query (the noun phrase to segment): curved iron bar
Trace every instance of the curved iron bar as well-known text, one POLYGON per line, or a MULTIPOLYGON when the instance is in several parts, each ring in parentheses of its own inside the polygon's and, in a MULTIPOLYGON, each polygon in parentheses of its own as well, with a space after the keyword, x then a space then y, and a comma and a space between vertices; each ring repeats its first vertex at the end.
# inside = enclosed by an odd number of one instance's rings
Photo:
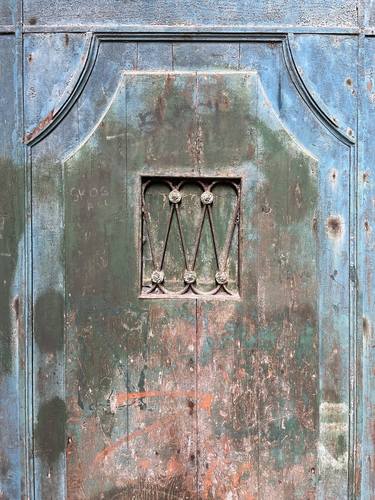
POLYGON ((229 290, 226 285, 222 285, 222 287, 228 295, 232 296, 235 294, 229 290))
POLYGON ((192 285, 188 284, 182 289, 177 291, 171 291, 169 290, 164 286, 160 284, 157 286, 162 290, 164 294, 169 294, 182 295, 186 293, 190 287, 192 285))
POLYGON ((150 288, 151 289, 146 291, 145 293, 143 290, 143 293, 150 294, 156 289, 158 285, 157 284, 153 284, 154 285, 150 288))
POLYGON ((219 270, 221 270, 220 265, 219 254, 218 254, 216 238, 214 228, 212 216, 212 209, 211 205, 207 205, 207 209, 212 237, 214 249, 215 256, 217 264, 219 270))
POLYGON ((194 270, 198 253, 203 227, 205 216, 206 211, 208 206, 204 206, 203 211, 202 209, 201 217, 199 225, 198 232, 195 244, 191 269, 194 270))
POLYGON ((191 286, 192 290, 198 295, 207 295, 205 296, 215 295, 219 290, 222 286, 223 285, 219 285, 213 289, 208 292, 203 291, 192 285, 191 286))
POLYGON ((186 269, 189 269, 188 260, 187 256, 186 247, 183 235, 180 218, 178 205, 175 206, 176 216, 178 225, 179 235, 180 233, 181 244, 183 252, 185 265, 186 269))
MULTIPOLYGON (((155 180, 149 179, 143 184, 142 189, 142 198, 141 202, 142 206, 142 213, 145 224, 147 235, 149 242, 150 249, 153 266, 155 270, 157 268, 156 257, 154 251, 154 247, 151 235, 149 224, 151 224, 150 216, 149 212, 146 207, 145 193, 149 187, 153 184, 155 184, 155 180)), ((166 180, 157 178, 157 182, 162 183, 166 185, 171 188, 170 182, 166 180)))
POLYGON ((237 199, 236 206, 235 206, 228 230, 227 229, 227 234, 223 249, 220 258, 222 269, 225 270, 226 268, 229 255, 230 248, 233 240, 234 231, 237 224, 237 218, 239 211, 240 205, 240 201, 238 197, 237 199))
POLYGON ((170 212, 167 226, 167 230, 166 235, 164 240, 164 244, 162 254, 160 265, 158 269, 158 270, 162 270, 164 262, 167 246, 167 245, 169 238, 170 232, 173 216, 175 210, 175 206, 173 204, 170 208, 170 212))

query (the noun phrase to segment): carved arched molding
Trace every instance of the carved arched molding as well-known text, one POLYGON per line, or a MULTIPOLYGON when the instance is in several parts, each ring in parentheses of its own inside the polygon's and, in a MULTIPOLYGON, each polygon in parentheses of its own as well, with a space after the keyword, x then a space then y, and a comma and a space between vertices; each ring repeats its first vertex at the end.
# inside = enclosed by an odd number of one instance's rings
POLYGON ((87 71, 87 63, 91 56, 91 50, 93 38, 92 33, 86 33, 84 39, 78 66, 71 72, 71 77, 63 92, 49 111, 38 123, 37 118, 27 129, 25 135, 25 140, 26 144, 32 143, 39 135, 49 128, 49 124, 53 122, 69 103, 71 99, 75 100, 76 91, 80 84, 82 78, 90 77, 91 71, 87 71))
POLYGON ((339 124, 335 117, 330 112, 328 108, 325 104, 316 94, 311 92, 301 75, 298 69, 292 52, 290 40, 294 36, 289 34, 282 43, 283 51, 283 58, 291 80, 300 96, 309 108, 322 124, 338 139, 349 147, 355 143, 355 138, 352 133, 347 133, 345 128, 339 124))
POLYGON ((297 92, 315 117, 328 129, 330 133, 347 146, 355 145, 355 138, 352 132, 347 133, 346 128, 338 123, 326 106, 315 93, 311 92, 297 68, 291 49, 290 38, 294 35, 279 33, 213 32, 205 32, 189 33, 188 36, 178 32, 152 32, 136 33, 130 32, 128 33, 87 33, 87 49, 81 72, 72 86, 65 93, 53 114, 47 116, 25 139, 25 143, 30 146, 34 146, 50 134, 67 115, 83 92, 89 80, 96 63, 101 43, 122 42, 137 42, 148 41, 181 42, 185 41, 208 42, 212 41, 221 42, 275 42, 281 44, 284 64, 290 78, 297 92))

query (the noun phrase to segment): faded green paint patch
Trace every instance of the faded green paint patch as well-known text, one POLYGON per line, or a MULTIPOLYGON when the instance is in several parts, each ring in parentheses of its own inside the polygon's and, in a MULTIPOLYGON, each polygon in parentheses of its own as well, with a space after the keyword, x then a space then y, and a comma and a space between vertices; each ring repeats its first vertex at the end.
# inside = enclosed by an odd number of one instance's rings
MULTIPOLYGON (((318 194, 317 181, 312 174, 316 167, 316 162, 303 152, 299 151, 285 131, 281 130, 272 130, 263 122, 259 120, 256 125, 259 133, 258 154, 258 163, 266 179, 259 191, 261 208, 264 213, 272 213, 275 223, 283 226, 292 225, 305 219, 307 215, 311 215, 317 204, 318 194)), ((310 231, 310 224, 306 227, 310 231)))
POLYGON ((35 335, 36 342, 41 352, 54 354, 58 351, 62 350, 64 345, 64 299, 62 295, 54 290, 49 290, 39 297, 34 307, 35 335))
POLYGON ((295 351, 295 355, 297 364, 301 364, 304 360, 304 358, 309 357, 313 353, 317 346, 316 341, 316 334, 315 336, 316 329, 316 325, 312 325, 309 321, 309 319, 306 319, 306 324, 304 325, 304 329, 299 332, 300 333, 298 337, 295 351))
POLYGON ((163 75, 126 77, 126 97, 129 104, 127 111, 128 136, 132 141, 128 153, 128 162, 130 167, 135 169, 150 166, 160 167, 164 169, 187 166, 192 167, 200 161, 200 140, 196 127, 195 96, 196 78, 192 75, 163 75))
POLYGON ((203 340, 199 358, 201 366, 205 366, 212 362, 213 357, 214 339, 209 336, 205 336, 203 340))
POLYGON ((267 427, 267 432, 262 436, 270 445, 272 455, 275 461, 275 464, 278 469, 283 469, 287 464, 299 463, 303 456, 311 451, 310 447, 314 437, 310 430, 301 426, 299 421, 295 416, 278 421, 270 422, 267 427))
MULTIPOLYGON (((147 322, 141 312, 139 316, 135 313, 129 312, 118 315, 109 315, 81 318, 79 325, 78 342, 78 349, 79 361, 77 369, 77 373, 80 389, 80 398, 82 407, 95 409, 104 404, 109 393, 114 384, 115 377, 120 377, 125 382, 129 356, 143 355, 147 339, 147 332, 145 327, 147 322)), ((136 392, 137 386, 132 387, 128 386, 129 390, 136 392)))
POLYGON ((0 292, 0 375, 9 373, 12 368, 12 339, 11 308, 12 299, 11 294, 11 288, 17 264, 18 256, 18 244, 24 229, 23 200, 23 196, 24 174, 23 169, 19 168, 11 161, 7 159, 0 159, 0 174, 1 178, 0 189, 0 281, 1 285, 0 292))
POLYGON ((58 397, 56 397, 42 404, 39 410, 37 422, 35 429, 35 436, 37 447, 41 455, 48 463, 51 467, 53 463, 65 449, 65 432, 67 417, 66 407, 65 402, 58 397))
POLYGON ((234 168, 254 161, 255 146, 257 133, 256 100, 256 84, 255 75, 237 75, 233 74, 227 76, 221 75, 199 76, 198 84, 199 102, 198 108, 201 139, 201 164, 209 168, 220 167, 225 169, 234 168))

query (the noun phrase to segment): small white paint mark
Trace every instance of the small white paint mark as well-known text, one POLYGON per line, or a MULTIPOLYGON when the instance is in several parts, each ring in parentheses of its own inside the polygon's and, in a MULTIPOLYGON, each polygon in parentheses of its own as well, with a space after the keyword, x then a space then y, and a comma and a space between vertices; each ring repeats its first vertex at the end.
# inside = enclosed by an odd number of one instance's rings
POLYGON ((107 141, 108 140, 112 140, 120 137, 125 137, 125 133, 120 133, 122 134, 112 135, 106 136, 107 141))

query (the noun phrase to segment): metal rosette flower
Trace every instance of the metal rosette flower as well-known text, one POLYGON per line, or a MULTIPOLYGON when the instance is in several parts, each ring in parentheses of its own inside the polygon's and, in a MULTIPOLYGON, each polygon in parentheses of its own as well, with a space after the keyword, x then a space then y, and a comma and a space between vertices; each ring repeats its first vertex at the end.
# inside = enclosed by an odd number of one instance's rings
POLYGON ((184 279, 185 283, 190 284, 192 284, 196 282, 197 276, 195 271, 189 270, 185 270, 184 275, 184 279))
POLYGON ((182 196, 180 191, 176 189, 172 189, 174 190, 171 190, 168 197, 170 202, 173 204, 177 204, 181 202, 182 196))
POLYGON ((220 285, 223 285, 227 284, 228 280, 228 276, 226 272, 224 271, 218 271, 215 275, 216 282, 220 285))
POLYGON ((202 204, 207 205, 213 204, 214 196, 212 192, 208 190, 205 190, 201 195, 201 200, 202 204))
POLYGON ((161 270, 154 270, 151 275, 151 281, 155 284, 161 284, 164 280, 164 272, 161 270))

